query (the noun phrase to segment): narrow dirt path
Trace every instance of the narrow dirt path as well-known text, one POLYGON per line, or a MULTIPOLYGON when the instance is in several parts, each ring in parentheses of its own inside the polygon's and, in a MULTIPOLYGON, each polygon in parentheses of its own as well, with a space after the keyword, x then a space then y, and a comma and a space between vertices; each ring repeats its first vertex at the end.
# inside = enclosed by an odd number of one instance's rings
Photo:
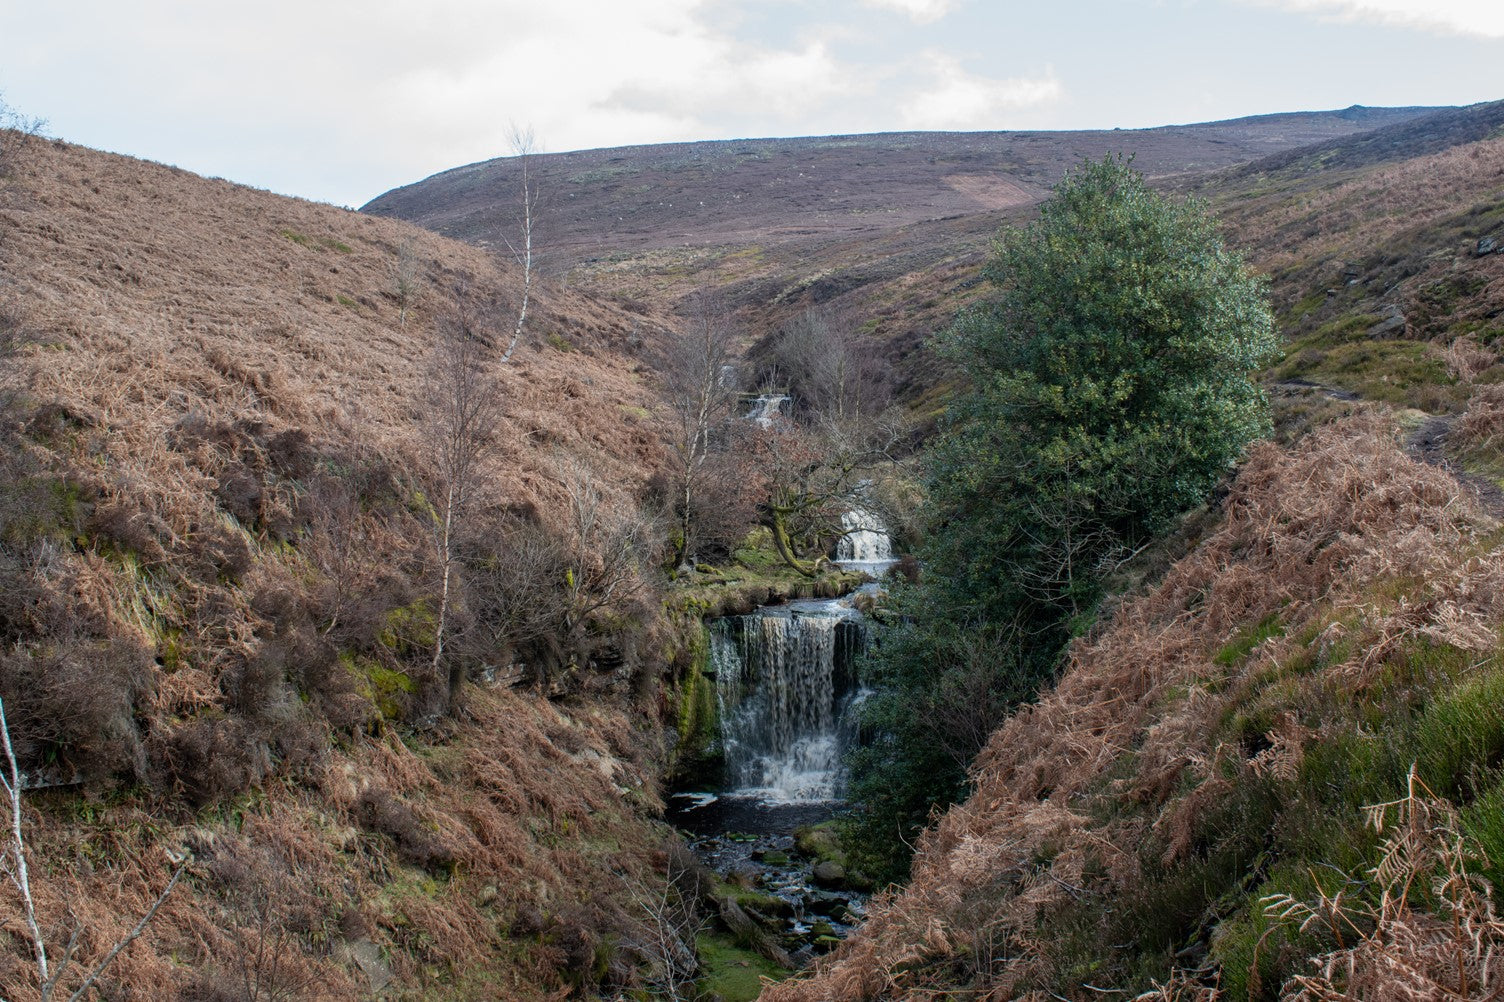
POLYGON ((1417 459, 1445 470, 1473 492, 1494 517, 1504 519, 1504 490, 1492 478, 1467 472, 1457 467, 1446 454, 1446 439, 1456 419, 1456 415, 1440 415, 1427 418, 1406 437, 1405 449, 1417 459))
MULTIPOLYGON (((1461 470, 1448 456, 1446 450, 1446 438, 1456 420, 1456 415, 1436 415, 1428 418, 1406 435, 1403 445, 1408 454, 1421 461, 1445 470, 1472 492, 1494 517, 1504 520, 1504 489, 1491 478, 1461 470)), ((1274 383, 1272 388, 1300 392, 1314 392, 1332 400, 1352 402, 1364 399, 1350 391, 1303 379, 1297 378, 1274 383)))

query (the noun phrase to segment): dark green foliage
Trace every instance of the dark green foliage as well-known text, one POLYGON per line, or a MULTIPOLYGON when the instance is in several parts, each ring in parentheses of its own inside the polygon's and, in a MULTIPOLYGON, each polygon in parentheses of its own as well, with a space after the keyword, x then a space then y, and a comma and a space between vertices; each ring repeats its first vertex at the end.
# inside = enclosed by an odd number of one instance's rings
POLYGON ((855 761, 855 792, 865 809, 858 826, 870 851, 894 865, 933 804, 950 802, 964 791, 967 765, 1005 714, 1049 682, 1064 645, 1091 622, 1109 572, 1186 510, 1202 502, 1251 441, 1269 431, 1265 398, 1251 376, 1277 354, 1272 318, 1263 286, 1227 248, 1200 204, 1166 201, 1121 159, 1085 163, 1067 177, 1034 225, 1002 233, 984 275, 998 294, 961 317, 942 340, 942 349, 967 375, 970 387, 953 403, 946 432, 929 457, 926 581, 899 603, 907 625, 885 632, 871 674, 879 690, 865 718, 874 735, 855 761))
POLYGON ((1172 517, 1200 502, 1252 440, 1269 431, 1265 400, 1250 376, 1277 354, 1272 318, 1261 283, 1247 275, 1239 258, 1225 249, 1211 221, 1197 204, 1170 202, 1155 193, 1122 160, 1085 163, 1063 183, 1033 226, 1003 234, 984 276, 1001 290, 999 297, 964 316, 946 337, 945 349, 968 372, 972 388, 957 401, 950 430, 932 460, 931 495, 934 514, 953 530, 935 536, 935 552, 952 600, 995 620, 1023 608, 1032 620, 1072 617, 1094 602, 1103 562, 1159 533, 1172 517))
POLYGON ((852 799, 861 805, 847 834, 863 868, 886 881, 905 877, 913 834, 925 826, 933 807, 958 801, 965 793, 966 770, 1010 708, 1030 697, 1048 676, 1051 663, 1007 630, 951 620, 941 610, 925 607, 926 592, 912 588, 899 601, 916 615, 904 623, 881 630, 881 650, 864 667, 864 680, 874 691, 863 707, 863 724, 870 737, 853 755, 852 799))

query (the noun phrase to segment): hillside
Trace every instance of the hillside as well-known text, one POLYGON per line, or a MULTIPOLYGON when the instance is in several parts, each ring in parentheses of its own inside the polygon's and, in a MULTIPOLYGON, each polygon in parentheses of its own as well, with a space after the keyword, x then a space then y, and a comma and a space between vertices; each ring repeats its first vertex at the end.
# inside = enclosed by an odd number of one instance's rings
MULTIPOLYGON (((1187 126, 1089 132, 902 133, 782 139, 756 139, 619 148, 534 156, 530 166, 548 199, 547 240, 559 268, 602 258, 620 259, 648 251, 686 247, 774 245, 823 236, 878 233, 924 221, 1032 203, 1042 197, 1071 163, 1110 152, 1133 152, 1142 171, 1154 176, 1212 169, 1425 114, 1430 108, 1354 108, 1343 111, 1272 115, 1187 126)), ((497 244, 512 225, 519 170, 515 158, 462 166, 376 197, 362 212, 406 219, 449 236, 484 245, 497 244)))
MULTIPOLYGON (((1131 149, 1160 188, 1209 200, 1231 242, 1267 276, 1289 352, 1268 374, 1280 441, 1257 445, 1224 496, 1123 568, 1103 618, 1073 641, 1057 684, 995 732, 974 768, 975 791, 922 837, 910 885, 875 897, 862 930, 808 974, 764 990, 771 1001, 882 998, 1331 998, 1343 970, 1382 989, 1399 963, 1419 999, 1504 978, 1504 931, 1487 898, 1504 877, 1504 602, 1504 102, 1463 109, 1348 109, 1119 133, 920 134, 694 144, 538 157, 549 279, 534 287, 526 338, 510 361, 494 360, 519 304, 521 274, 489 252, 512 221, 513 162, 471 165, 385 195, 357 214, 57 142, 27 140, 0 190, 0 694, 27 780, 25 824, 42 923, 59 953, 76 923, 80 965, 97 962, 189 858, 161 912, 106 974, 102 998, 260 999, 641 998, 660 988, 670 898, 713 900, 661 821, 663 775, 714 719, 695 614, 714 615, 851 581, 808 581, 750 542, 665 588, 662 489, 672 419, 660 371, 689 294, 710 289, 760 357, 780 325, 819 309, 890 370, 880 377, 923 420, 941 412, 953 383, 924 342, 984 290, 977 276, 996 228, 1030 219, 1052 183, 1078 158, 1131 149), (437 553, 445 490, 446 350, 456 336, 481 351, 490 399, 453 555, 437 553), (465 569, 448 614, 438 606, 451 565, 465 569), (1365 809, 1387 803, 1383 832, 1365 809)), ((0 993, 13 1002, 39 997, 22 917, 1 912, 0 993)), ((739 952, 719 962, 749 983, 760 969, 739 952)))
POLYGON ((1112 617, 1072 644, 1057 685, 997 730, 974 767, 972 796, 946 813, 918 846, 913 882, 879 905, 859 935, 811 978, 768 989, 772 1002, 837 998, 1102 998, 1202 999, 1483 998, 1498 984, 1504 930, 1495 910, 1503 856, 1504 727, 1497 712, 1500 682, 1501 478, 1504 474, 1504 260, 1494 249, 1504 228, 1504 103, 1404 124, 1168 185, 1209 197, 1230 239, 1269 275, 1289 353, 1269 375, 1283 444, 1258 447, 1215 509, 1189 517, 1168 547, 1186 555, 1121 601, 1112 617))
MULTIPOLYGON (((1170 187, 1208 197, 1231 218, 1304 203, 1305 191, 1349 182, 1361 173, 1484 139, 1499 126, 1500 103, 1463 109, 1368 109, 1270 116, 1201 125, 1105 133, 930 134, 693 144, 535 157, 535 168, 552 198, 547 210, 556 270, 567 270, 570 282, 632 307, 677 302, 701 290, 714 290, 745 328, 759 333, 775 330, 805 309, 815 308, 863 342, 891 371, 892 388, 927 420, 938 412, 932 389, 947 378, 921 346, 975 295, 975 278, 996 228, 1025 218, 1066 168, 1084 156, 1131 152, 1138 168, 1170 187)), ((503 159, 452 171, 377 198, 366 211, 397 215, 472 241, 495 241, 497 227, 511 224, 515 164, 503 159)), ((1239 224, 1230 227, 1232 242, 1247 247, 1261 268, 1274 249, 1243 240, 1239 224)))
POLYGON ((1446 861, 1498 882, 1503 842, 1504 725, 1498 715, 1504 557, 1496 522, 1449 475, 1403 456, 1388 421, 1359 418, 1321 430, 1288 452, 1268 444, 1257 450, 1234 483, 1218 525, 1158 583, 1124 605, 1108 625, 1073 645, 1059 685, 996 732, 975 766, 976 791, 927 834, 918 849, 912 884, 879 905, 858 936, 814 977, 765 991, 770 1002, 840 998, 1097 998, 1102 991, 1159 998, 1274 998, 1295 974, 1317 977, 1326 959, 1362 980, 1441 999, 1441 986, 1496 977, 1504 929, 1471 898, 1452 913, 1469 931, 1428 917, 1438 898, 1397 889, 1411 882, 1450 897, 1432 877, 1446 861), (1368 806, 1383 803, 1407 840, 1398 850, 1365 821, 1368 806), (1267 904, 1280 894, 1313 908, 1282 924, 1267 904), (1440 829, 1409 833, 1400 810, 1426 810, 1440 829), (1445 842, 1464 835, 1489 853, 1488 865, 1445 842), (1426 788, 1457 803, 1450 816, 1429 800, 1426 788), (1370 916, 1386 886, 1391 899, 1378 926, 1370 916), (1422 785, 1406 787, 1412 763, 1422 785), (1389 870, 1371 872, 1387 851, 1389 870))
MULTIPOLYGON (((172 852, 192 861, 153 922, 104 975, 108 998, 139 997, 131 985, 186 999, 283 998, 557 997, 571 986, 634 984, 639 899, 661 884, 666 832, 656 821, 661 750, 654 693, 672 647, 643 550, 613 600, 532 646, 488 647, 485 638, 520 612, 574 617, 561 588, 593 579, 603 527, 638 525, 641 485, 663 459, 656 390, 642 363, 644 319, 554 287, 536 288, 528 336, 514 360, 493 372, 503 395, 480 454, 484 471, 465 526, 507 565, 491 586, 477 573, 449 614, 450 657, 473 681, 456 694, 432 665, 436 622, 434 333, 462 306, 501 326, 519 280, 483 252, 403 224, 280 197, 58 142, 21 143, 0 204, 0 269, 7 336, 4 477, 0 500, 0 693, 28 782, 25 816, 36 902, 56 960, 78 922, 73 987, 168 882, 172 852), (392 277, 402 258, 415 263, 406 319, 392 277)), ((6 909, 0 983, 14 1002, 38 997, 20 913, 6 909)))
MULTIPOLYGON (((1485 332, 1499 317, 1498 255, 1477 255, 1478 240, 1499 232, 1498 132, 1504 125, 1504 101, 1424 115, 1225 169, 1161 177, 1159 187, 1209 200, 1231 243, 1272 279, 1274 299, 1289 334, 1302 340, 1279 378, 1316 380, 1348 392, 1377 391, 1378 397, 1436 412, 1435 402, 1407 398, 1407 384, 1419 394, 1443 392, 1448 380, 1441 357, 1455 334, 1485 332), (1411 366, 1408 374, 1345 359, 1356 347, 1330 353, 1318 372, 1306 347, 1331 348, 1332 330, 1343 324, 1359 340, 1385 319, 1391 322, 1380 336, 1399 345, 1368 350, 1411 366)), ((922 345, 978 294, 976 278, 997 228, 1031 218, 1033 207, 1025 205, 903 225, 883 232, 726 248, 682 248, 581 265, 571 273, 572 282, 631 303, 671 301, 699 288, 716 288, 750 329, 774 331, 803 309, 817 309, 851 332, 892 368, 894 387, 924 415, 936 412, 935 383, 948 379, 922 345)))

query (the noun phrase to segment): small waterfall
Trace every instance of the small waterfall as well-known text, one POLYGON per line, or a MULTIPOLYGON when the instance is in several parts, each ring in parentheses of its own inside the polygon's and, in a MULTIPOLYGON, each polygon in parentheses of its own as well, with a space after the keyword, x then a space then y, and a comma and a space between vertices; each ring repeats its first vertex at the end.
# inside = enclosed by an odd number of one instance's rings
POLYGON ((854 506, 842 514, 841 521, 843 533, 837 543, 836 562, 843 567, 866 571, 875 575, 880 574, 896 563, 892 554, 891 539, 886 526, 877 515, 865 507, 854 506))
POLYGON ((761 609, 752 615, 719 619, 712 624, 711 664, 717 680, 727 784, 738 793, 780 803, 832 800, 843 792, 843 755, 855 738, 856 715, 851 711, 861 695, 854 668, 865 642, 865 623, 847 601, 835 600, 761 609))
POLYGON ((763 394, 753 398, 751 410, 746 414, 746 419, 756 422, 762 429, 770 428, 775 418, 783 415, 785 407, 791 399, 789 395, 771 394, 763 394))

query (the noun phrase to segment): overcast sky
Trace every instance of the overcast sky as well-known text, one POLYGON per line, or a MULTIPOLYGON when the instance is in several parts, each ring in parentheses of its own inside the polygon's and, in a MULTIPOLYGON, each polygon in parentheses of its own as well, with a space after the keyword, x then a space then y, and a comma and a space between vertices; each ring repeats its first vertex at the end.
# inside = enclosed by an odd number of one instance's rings
POLYGON ((530 124, 547 151, 687 140, 911 130, 1127 128, 1363 104, 1465 104, 1504 97, 1504 0, 945 0, 259 0, 253 4, 154 0, 0 0, 0 92, 14 109, 47 119, 51 135, 289 194, 356 207, 384 191, 447 168, 504 154, 509 123, 530 124))

